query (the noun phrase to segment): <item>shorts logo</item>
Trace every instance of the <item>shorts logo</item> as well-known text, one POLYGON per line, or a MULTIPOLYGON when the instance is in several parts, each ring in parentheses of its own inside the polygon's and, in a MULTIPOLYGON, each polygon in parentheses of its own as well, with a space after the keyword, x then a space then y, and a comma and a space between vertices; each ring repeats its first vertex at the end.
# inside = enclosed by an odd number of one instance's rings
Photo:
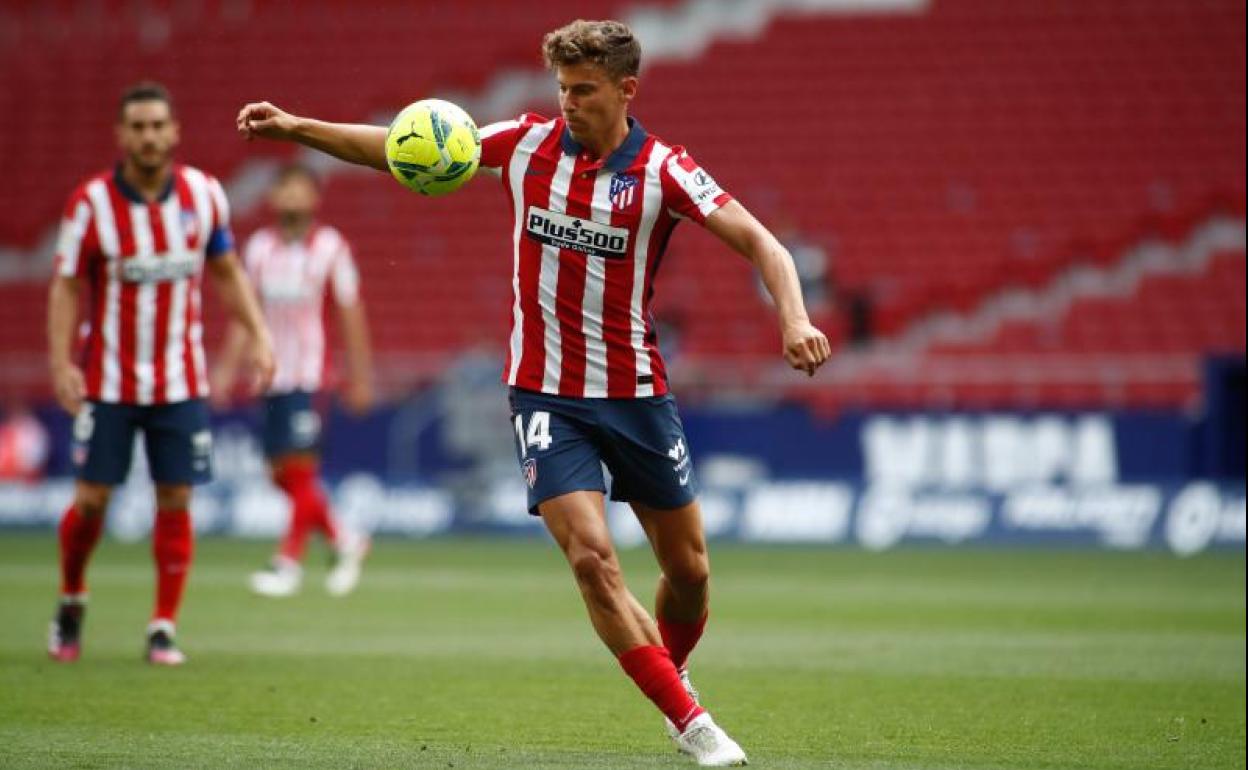
POLYGON ((84 443, 89 441, 94 431, 93 403, 84 402, 74 420, 73 425, 73 436, 75 441, 84 443))
POLYGON ((522 471, 526 481, 530 489, 534 488, 537 478, 537 470, 536 459, 532 458, 528 458, 523 462, 522 471))
POLYGON ((667 454, 674 462, 674 472, 678 475, 678 480, 681 486, 686 486, 691 478, 690 458, 683 437, 682 437, 668 450, 667 454))
POLYGON ((617 173, 612 176, 610 185, 609 196, 615 208, 619 210, 624 210, 632 203, 638 183, 637 177, 630 174, 617 173))
POLYGON ((80 468, 86 464, 89 452, 89 443, 94 431, 95 424, 93 413, 94 404, 84 401, 74 419, 72 429, 74 441, 71 451, 71 461, 74 466, 80 468))
POLYGON ((298 447, 311 447, 317 442, 321 428, 321 421, 318 413, 311 410, 306 410, 293 413, 290 420, 290 428, 292 435, 292 442, 298 447))
POLYGON ((626 228, 607 225, 530 205, 526 218, 526 235, 530 238, 544 244, 583 253, 587 255, 607 259, 622 259, 627 255, 629 232, 626 228))
POLYGON ((191 437, 192 463, 194 471, 202 471, 207 469, 209 464, 212 447, 212 436, 210 431, 206 430, 196 431, 191 437))

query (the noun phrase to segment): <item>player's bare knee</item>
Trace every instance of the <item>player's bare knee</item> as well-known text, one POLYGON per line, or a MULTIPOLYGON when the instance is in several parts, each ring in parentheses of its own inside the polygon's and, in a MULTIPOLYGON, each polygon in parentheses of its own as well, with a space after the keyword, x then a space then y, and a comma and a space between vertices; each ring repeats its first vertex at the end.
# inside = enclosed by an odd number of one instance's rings
POLYGON ((663 573, 666 578, 678 592, 683 593, 705 591, 709 581, 709 561, 706 554, 702 552, 682 558, 664 566, 663 573))
POLYGON ((192 489, 190 485, 171 485, 161 484, 156 486, 156 503, 158 511, 180 511, 189 509, 192 489))
POLYGON ((591 547, 578 547, 569 552, 569 561, 577 581, 582 589, 597 596, 608 596, 614 593, 618 587, 622 585, 622 578, 618 564, 608 551, 591 547))
POLYGON ((105 516, 111 497, 111 487, 104 485, 85 482, 79 482, 75 488, 74 507, 80 515, 88 517, 105 516))

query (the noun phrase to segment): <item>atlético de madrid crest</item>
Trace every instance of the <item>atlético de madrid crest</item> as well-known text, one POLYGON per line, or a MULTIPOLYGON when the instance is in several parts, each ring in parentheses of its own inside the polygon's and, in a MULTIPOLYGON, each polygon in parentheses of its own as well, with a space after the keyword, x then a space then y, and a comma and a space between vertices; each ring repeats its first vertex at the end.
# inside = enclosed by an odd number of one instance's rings
POLYGON ((198 234, 199 219, 195 211, 187 209, 182 209, 180 213, 180 222, 186 237, 188 241, 194 241, 198 234))
POLYGON ((631 204, 634 198, 635 189, 639 181, 634 175, 623 173, 615 173, 611 179, 609 195, 615 209, 624 210, 631 204))
POLYGON ((527 483, 530 488, 534 488, 537 478, 537 471, 536 460, 533 458, 529 458, 524 461, 522 466, 523 474, 527 483))

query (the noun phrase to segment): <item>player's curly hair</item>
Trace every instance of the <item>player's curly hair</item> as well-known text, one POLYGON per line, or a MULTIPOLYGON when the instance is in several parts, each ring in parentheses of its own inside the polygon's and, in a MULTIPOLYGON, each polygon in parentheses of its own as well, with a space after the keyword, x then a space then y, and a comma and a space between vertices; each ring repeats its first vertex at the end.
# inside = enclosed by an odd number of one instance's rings
POLYGON ((542 44, 543 56, 547 67, 551 69, 561 66, 591 63, 601 67, 613 80, 638 75, 641 55, 640 44, 627 24, 613 20, 590 21, 579 19, 545 35, 542 44))

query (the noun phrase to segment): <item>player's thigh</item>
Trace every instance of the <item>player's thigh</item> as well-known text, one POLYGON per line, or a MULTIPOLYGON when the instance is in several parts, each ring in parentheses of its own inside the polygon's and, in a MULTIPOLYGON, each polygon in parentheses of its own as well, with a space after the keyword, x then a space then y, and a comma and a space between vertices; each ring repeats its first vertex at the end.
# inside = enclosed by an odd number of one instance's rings
POLYGON ((567 493, 541 502, 538 507, 546 527, 563 552, 579 583, 593 592, 605 591, 609 593, 622 584, 619 565, 606 520, 604 498, 602 492, 581 490, 567 493))
POLYGON ((664 575, 670 579, 681 583, 696 584, 705 582, 709 575, 709 560, 701 512, 699 503, 695 500, 685 505, 672 509, 662 509, 634 502, 631 506, 646 534, 664 575))
POLYGON ((73 446, 71 452, 76 475, 80 481, 96 487, 110 487, 124 482, 131 465, 135 433, 139 426, 135 406, 88 401, 83 403, 73 422, 73 446))
POLYGON ((212 476, 211 464, 212 442, 207 405, 203 399, 193 399, 176 403, 143 407, 145 413, 142 424, 152 480, 159 485, 190 485, 206 483, 212 476))
POLYGON ((605 461, 612 475, 611 499, 619 501, 641 504, 651 508, 668 510, 679 509, 696 501, 697 488, 688 443, 671 394, 659 397, 613 400, 602 405, 602 418, 598 438, 605 461))
POLYGON ((584 406, 565 400, 525 391, 512 390, 511 399, 511 418, 517 457, 523 478, 528 488, 528 506, 531 514, 538 515, 540 504, 548 500, 577 491, 604 493, 606 488, 602 470, 602 459, 584 415, 574 411, 584 406))
POLYGON ((539 513, 556 544, 566 553, 582 548, 588 548, 604 553, 613 552, 609 529, 606 522, 604 498, 601 492, 580 490, 567 493, 542 501, 538 506, 539 513))
POLYGON ((297 390, 289 392, 271 394, 265 397, 262 407, 262 443, 265 454, 271 463, 277 458, 289 454, 316 454, 319 450, 323 421, 313 405, 313 394, 308 391, 297 390))

